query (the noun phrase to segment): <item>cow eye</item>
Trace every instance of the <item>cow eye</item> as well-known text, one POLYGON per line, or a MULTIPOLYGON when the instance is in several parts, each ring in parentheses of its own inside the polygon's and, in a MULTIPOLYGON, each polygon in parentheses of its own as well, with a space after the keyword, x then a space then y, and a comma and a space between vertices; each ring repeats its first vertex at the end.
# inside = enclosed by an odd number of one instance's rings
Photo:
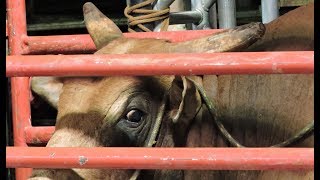
POLYGON ((132 122, 137 123, 141 121, 144 115, 144 112, 140 111, 142 110, 135 109, 130 110, 127 114, 126 113, 125 119, 128 121, 132 122))

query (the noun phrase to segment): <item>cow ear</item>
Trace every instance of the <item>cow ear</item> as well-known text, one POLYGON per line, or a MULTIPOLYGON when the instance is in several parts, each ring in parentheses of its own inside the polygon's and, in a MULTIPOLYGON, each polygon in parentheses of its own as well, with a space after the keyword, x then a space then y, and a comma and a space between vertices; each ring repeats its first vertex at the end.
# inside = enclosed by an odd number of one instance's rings
POLYGON ((88 2, 83 5, 83 12, 85 24, 88 31, 97 49, 99 50, 110 42, 117 38, 122 37, 122 33, 120 29, 96 7, 93 3, 89 2, 88 2))
POLYGON ((57 105, 59 100, 60 93, 61 95, 63 85, 62 80, 56 77, 32 77, 31 80, 31 87, 32 91, 38 95, 51 105, 53 107, 57 109, 57 105))
POLYGON ((172 85, 169 92, 169 103, 171 111, 170 112, 170 117, 175 124, 180 123, 187 125, 189 125, 190 121, 195 117, 201 106, 201 97, 193 81, 183 76, 176 76, 172 82, 172 85))

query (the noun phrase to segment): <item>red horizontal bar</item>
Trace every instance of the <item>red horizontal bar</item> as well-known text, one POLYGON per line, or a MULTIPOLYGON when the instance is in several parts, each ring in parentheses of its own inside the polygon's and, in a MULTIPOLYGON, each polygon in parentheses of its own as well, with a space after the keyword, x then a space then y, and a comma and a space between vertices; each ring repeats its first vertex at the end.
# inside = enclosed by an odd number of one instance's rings
POLYGON ((193 75, 216 74, 279 74, 314 73, 314 51, 301 51, 299 52, 247 52, 188 54, 132 54, 110 55, 63 55, 21 56, 7 56, 6 67, 6 75, 9 76, 91 76, 114 75, 174 75, 193 75))
POLYGON ((27 148, 23 147, 7 147, 6 168, 22 167, 43 168, 94 168, 149 169, 172 169, 227 170, 310 170, 314 169, 314 148, 132 148, 65 148, 31 147, 27 148))
MULTIPOLYGON (((48 36, 30 36, 24 40, 28 47, 28 54, 46 54, 50 53, 65 54, 88 53, 91 53, 97 50, 92 40, 88 34, 83 35, 70 35, 48 36)), ((147 38, 166 39, 175 42, 184 41, 193 39, 216 33, 217 32, 222 31, 222 29, 215 29, 213 30, 196 30, 182 31, 150 32, 128 33, 124 33, 124 37, 141 38, 147 38)))
POLYGON ((24 40, 26 44, 28 50, 26 54, 75 54, 92 53, 97 50, 92 40, 89 35, 61 35, 59 36, 30 36, 24 40))
POLYGON ((55 128, 54 126, 49 126, 47 127, 26 127, 25 130, 25 139, 27 144, 39 145, 46 144, 49 140, 54 132, 55 128))

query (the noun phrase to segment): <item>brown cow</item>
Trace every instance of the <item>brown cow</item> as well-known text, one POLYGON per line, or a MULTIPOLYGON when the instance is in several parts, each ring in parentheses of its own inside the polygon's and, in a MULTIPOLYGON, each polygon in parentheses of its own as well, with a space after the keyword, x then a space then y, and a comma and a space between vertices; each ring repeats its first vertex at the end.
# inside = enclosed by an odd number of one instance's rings
MULTIPOLYGON (((213 76, 198 77, 163 76, 151 77, 132 77, 124 76, 76 78, 34 77, 32 81, 32 90, 47 100, 50 104, 58 109, 56 130, 47 145, 49 147, 92 147, 115 146, 158 146, 162 147, 185 146, 191 147, 228 146, 215 127, 201 98, 198 90, 195 86, 194 81, 204 88, 212 101, 216 104, 219 118, 235 138, 247 146, 269 146, 280 142, 292 136, 313 119, 313 75, 233 75, 213 76), (156 130, 155 125, 159 117, 162 121, 158 138, 155 145, 150 134, 156 130)), ((106 17, 91 3, 85 3, 84 8, 84 15, 87 28, 98 50, 96 54, 150 53, 205 52, 239 51, 244 50, 262 36, 265 30, 264 26, 259 23, 254 23, 191 41, 176 43, 155 39, 136 39, 123 37, 117 26, 106 17)), ((266 35, 259 41, 249 48, 249 50, 291 50, 285 43, 289 40, 291 45, 298 47, 302 39, 305 44, 299 50, 313 50, 313 29, 305 25, 313 20, 313 4, 288 13, 266 26, 266 35)), ((155 171, 142 171, 139 177, 143 179, 272 179, 313 179, 313 171, 305 172, 249 171, 180 171, 159 170, 155 171)), ((135 171, 132 170, 71 169, 66 170, 56 169, 38 169, 33 171, 32 179, 129 179, 135 171)), ((313 147, 313 138, 309 138, 295 146, 313 147)))

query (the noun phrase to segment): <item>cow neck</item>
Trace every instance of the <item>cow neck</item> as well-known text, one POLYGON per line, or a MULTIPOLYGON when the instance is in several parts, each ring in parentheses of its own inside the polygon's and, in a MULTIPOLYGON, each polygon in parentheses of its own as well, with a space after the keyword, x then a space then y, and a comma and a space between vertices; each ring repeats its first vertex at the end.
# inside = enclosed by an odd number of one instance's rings
MULTIPOLYGON (((215 106, 214 105, 210 100, 206 94, 204 89, 200 86, 193 80, 189 78, 188 79, 194 83, 196 87, 200 94, 203 101, 207 107, 209 111, 209 113, 213 119, 214 122, 220 132, 222 136, 231 146, 238 147, 246 147, 238 142, 237 140, 233 138, 229 132, 226 129, 222 123, 219 119, 217 115, 217 111, 215 106)), ((301 141, 307 138, 313 134, 314 130, 314 120, 313 120, 309 123, 297 133, 288 139, 280 143, 270 146, 268 147, 285 147, 301 141)))

